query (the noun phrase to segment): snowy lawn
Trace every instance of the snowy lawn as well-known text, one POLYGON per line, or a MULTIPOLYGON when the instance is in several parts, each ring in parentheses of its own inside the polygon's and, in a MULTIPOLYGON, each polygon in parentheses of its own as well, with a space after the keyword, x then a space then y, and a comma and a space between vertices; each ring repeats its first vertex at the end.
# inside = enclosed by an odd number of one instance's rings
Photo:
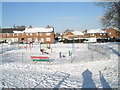
POLYGON ((33 62, 31 58, 29 57, 32 55, 39 55, 41 54, 40 49, 40 45, 33 45, 32 49, 28 48, 28 49, 24 48, 25 45, 0 45, 1 49, 2 50, 0 54, 1 58, 0 69, 1 73, 0 82, 1 82, 0 87, 11 88, 64 88, 114 88, 118 88, 118 57, 120 56, 120 52, 118 50, 118 43, 92 43, 90 47, 92 48, 88 49, 88 45, 86 44, 73 44, 75 45, 69 44, 53 44, 51 45, 52 49, 53 50, 45 48, 47 46, 44 46, 44 47, 47 53, 48 52, 50 57, 56 59, 52 62, 36 62, 38 63, 33 62), (69 57, 69 51, 73 53, 69 57), (59 52, 60 54, 65 57, 60 57, 59 52))

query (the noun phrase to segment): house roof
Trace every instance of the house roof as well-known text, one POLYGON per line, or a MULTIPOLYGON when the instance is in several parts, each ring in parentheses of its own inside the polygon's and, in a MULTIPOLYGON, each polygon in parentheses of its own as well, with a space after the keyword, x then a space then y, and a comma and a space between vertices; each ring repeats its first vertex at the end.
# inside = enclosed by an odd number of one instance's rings
POLYGON ((70 32, 73 33, 73 34, 78 36, 79 35, 84 35, 82 32, 78 31, 74 31, 70 32))
POLYGON ((28 33, 32 33, 43 32, 53 32, 54 30, 54 28, 52 27, 47 28, 49 27, 42 27, 40 28, 24 28, 26 29, 22 32, 28 33))
POLYGON ((88 29, 86 33, 108 33, 106 31, 99 29, 90 29, 89 31, 88 29))
POLYGON ((2 33, 13 33, 13 31, 23 31, 25 29, 21 28, 17 29, 18 28, 2 28, 2 33))
POLYGON ((13 31, 13 33, 25 33, 22 31, 15 31, 17 30, 13 31))

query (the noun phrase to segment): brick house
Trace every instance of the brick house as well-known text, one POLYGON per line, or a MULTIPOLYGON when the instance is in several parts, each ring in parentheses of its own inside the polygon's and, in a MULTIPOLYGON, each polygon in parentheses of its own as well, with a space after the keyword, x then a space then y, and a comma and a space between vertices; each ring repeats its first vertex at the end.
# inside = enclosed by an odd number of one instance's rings
POLYGON ((76 38, 80 39, 83 38, 84 34, 82 32, 78 31, 71 31, 64 33, 62 37, 64 38, 62 39, 69 39, 76 38))
POLYGON ((117 31, 119 30, 112 28, 108 28, 110 29, 105 29, 105 30, 108 34, 108 38, 120 38, 120 31, 117 31))
POLYGON ((1 31, 0 34, 1 38, 0 36, 0 41, 8 41, 10 37, 11 38, 15 38, 13 36, 13 32, 14 30, 21 31, 25 30, 25 27, 19 27, 17 26, 13 28, 2 28, 0 31, 1 31))
POLYGON ((33 28, 31 25, 29 28, 25 28, 24 30, 19 30, 15 29, 10 31, 11 32, 5 32, 3 28, 3 30, 1 30, 5 33, 0 33, 2 34, 2 38, 5 40, 9 41, 10 40, 13 42, 28 42, 26 41, 35 42, 50 43, 54 43, 54 28, 50 26, 37 28, 33 28))
POLYGON ((87 37, 95 38, 104 39, 108 38, 107 32, 103 30, 99 29, 92 29, 84 31, 84 35, 87 39, 87 37))

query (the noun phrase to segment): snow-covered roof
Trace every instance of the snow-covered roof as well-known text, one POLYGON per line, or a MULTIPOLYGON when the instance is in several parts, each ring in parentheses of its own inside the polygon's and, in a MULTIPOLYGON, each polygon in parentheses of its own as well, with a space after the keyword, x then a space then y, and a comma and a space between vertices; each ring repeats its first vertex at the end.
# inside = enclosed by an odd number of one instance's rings
POLYGON ((23 33, 23 31, 13 31, 13 33, 23 33))
POLYGON ((24 28, 26 29, 22 32, 28 33, 32 33, 43 32, 52 32, 54 30, 51 26, 50 28, 43 27, 39 28, 24 28))
POLYGON ((88 32, 86 33, 108 33, 106 31, 99 29, 91 29, 86 31, 88 32))
POLYGON ((85 35, 81 32, 79 31, 74 31, 70 32, 73 33, 75 35, 85 35))

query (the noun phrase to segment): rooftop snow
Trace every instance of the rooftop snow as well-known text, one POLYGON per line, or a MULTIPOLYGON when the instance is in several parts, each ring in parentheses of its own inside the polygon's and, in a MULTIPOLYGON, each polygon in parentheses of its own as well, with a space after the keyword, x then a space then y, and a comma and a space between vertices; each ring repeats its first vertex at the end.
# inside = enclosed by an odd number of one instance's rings
POLYGON ((88 32, 86 33, 107 33, 107 32, 100 29, 91 29, 86 31, 88 32))
POLYGON ((13 33, 23 33, 23 31, 13 31, 13 33))
POLYGON ((32 33, 43 32, 52 32, 53 30, 53 28, 47 28, 43 27, 41 28, 24 28, 26 29, 22 32, 28 33, 32 33))
POLYGON ((82 32, 78 31, 73 31, 71 32, 75 35, 84 35, 82 32))

